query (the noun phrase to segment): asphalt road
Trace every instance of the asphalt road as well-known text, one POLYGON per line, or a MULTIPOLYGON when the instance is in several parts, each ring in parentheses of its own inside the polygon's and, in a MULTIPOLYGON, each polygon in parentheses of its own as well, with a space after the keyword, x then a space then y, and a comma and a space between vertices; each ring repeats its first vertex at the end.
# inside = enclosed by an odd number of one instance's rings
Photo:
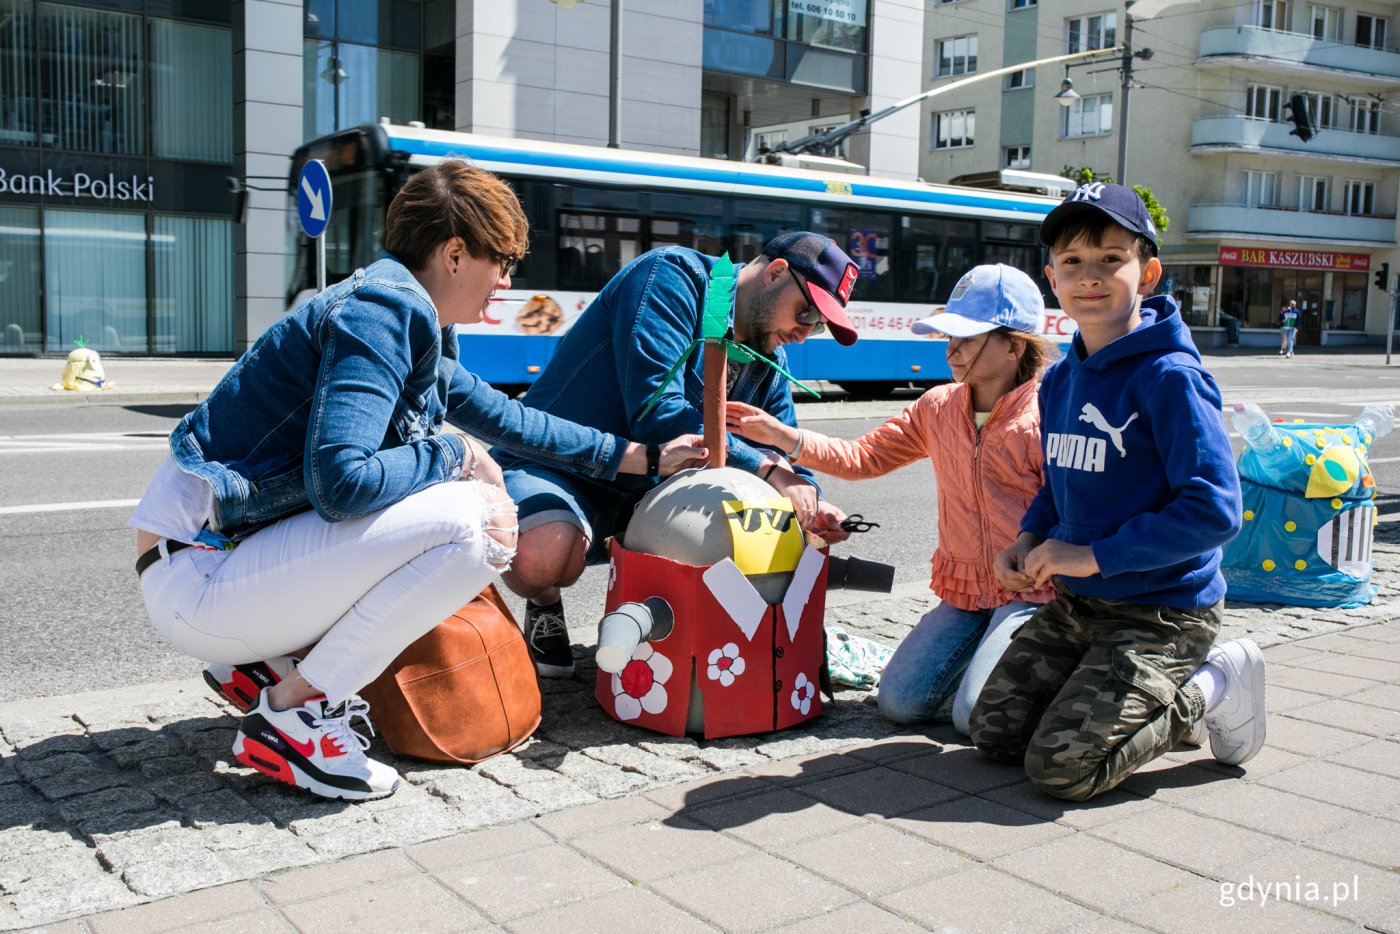
MULTIPOLYGON (((200 665, 169 650, 147 623, 132 568, 134 545, 125 520, 165 451, 164 437, 189 406, 161 405, 0 405, 0 666, 0 701, 68 693, 196 675, 200 665), (56 504, 61 508, 38 512, 33 507, 56 504)), ((1256 401, 1274 417, 1325 422, 1351 421, 1368 401, 1400 401, 1400 362, 1390 369, 1349 355, 1306 355, 1287 362, 1274 356, 1221 356, 1208 358, 1228 402, 1256 401)), ((895 564, 898 582, 924 582, 934 544, 935 498, 931 467, 920 462, 877 482, 823 481, 827 498, 880 524, 880 528, 840 547, 837 551, 895 564)), ((855 437, 896 412, 915 396, 908 393, 877 402, 843 402, 839 397, 798 407, 803 425, 840 437, 855 437)), ((1400 430, 1373 446, 1372 465, 1378 482, 1383 520, 1400 518, 1400 434, 1400 430)), ((575 632, 603 607, 604 569, 594 567, 565 598, 575 632)))

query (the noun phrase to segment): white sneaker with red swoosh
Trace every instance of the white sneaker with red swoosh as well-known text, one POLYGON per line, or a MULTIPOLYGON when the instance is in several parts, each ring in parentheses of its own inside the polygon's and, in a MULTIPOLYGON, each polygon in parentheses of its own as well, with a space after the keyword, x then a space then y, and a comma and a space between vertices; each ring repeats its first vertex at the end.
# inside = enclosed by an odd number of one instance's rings
POLYGON ((351 727, 351 719, 358 717, 374 732, 368 717, 369 705, 358 697, 332 707, 328 706, 325 697, 312 699, 303 706, 275 712, 268 702, 268 691, 261 692, 256 703, 241 720, 232 750, 237 761, 272 777, 325 797, 352 800, 372 799, 391 795, 401 781, 395 769, 364 756, 370 740, 351 727))

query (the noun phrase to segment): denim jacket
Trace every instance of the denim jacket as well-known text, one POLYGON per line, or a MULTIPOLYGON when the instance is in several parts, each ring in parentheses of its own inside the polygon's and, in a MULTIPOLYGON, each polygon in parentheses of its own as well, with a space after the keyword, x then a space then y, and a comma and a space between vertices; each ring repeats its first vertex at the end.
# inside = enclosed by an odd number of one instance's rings
POLYGON ((329 522, 365 515, 393 504, 433 484, 460 477, 467 454, 462 438, 442 431, 447 420, 486 443, 502 445, 563 468, 603 479, 614 477, 627 445, 612 435, 531 410, 489 386, 460 365, 455 327, 441 328, 430 297, 406 267, 388 255, 319 294, 274 324, 235 364, 201 405, 183 419, 171 435, 172 457, 181 469, 210 483, 214 491, 213 531, 236 540, 267 524, 310 507, 329 522))
MULTIPOLYGON (((701 336, 703 303, 711 269, 717 259, 688 248, 671 246, 646 252, 613 277, 562 338, 554 356, 523 399, 528 406, 645 443, 661 443, 683 434, 703 431, 703 351, 696 350, 645 418, 641 410, 694 340, 701 336)), ((786 424, 796 426, 790 387, 785 379, 763 363, 744 364, 727 398, 762 408, 786 424)), ((728 465, 755 473, 763 459, 763 447, 734 434, 727 435, 728 465)), ((636 490, 655 482, 642 477, 624 476, 614 482, 619 489, 636 490)), ((780 346, 772 357, 786 369, 786 358, 780 346)), ((811 483, 812 473, 799 466, 794 469, 811 483)))

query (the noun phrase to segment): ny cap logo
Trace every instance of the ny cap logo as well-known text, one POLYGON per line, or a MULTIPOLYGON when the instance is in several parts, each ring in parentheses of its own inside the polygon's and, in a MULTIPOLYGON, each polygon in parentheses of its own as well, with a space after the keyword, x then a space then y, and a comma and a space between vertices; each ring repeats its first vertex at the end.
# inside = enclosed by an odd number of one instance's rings
POLYGON ((1097 201, 1102 197, 1105 189, 1105 183, 1099 182, 1094 182, 1083 185, 1076 189, 1072 194, 1069 200, 1075 202, 1097 201))

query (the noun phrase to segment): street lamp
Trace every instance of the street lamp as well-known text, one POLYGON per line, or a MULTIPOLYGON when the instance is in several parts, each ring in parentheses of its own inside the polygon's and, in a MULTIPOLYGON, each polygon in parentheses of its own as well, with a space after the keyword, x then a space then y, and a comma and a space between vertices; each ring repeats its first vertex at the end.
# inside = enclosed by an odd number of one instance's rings
MULTIPOLYGON (((621 105, 620 96, 620 83, 622 36, 621 24, 623 0, 611 0, 609 79, 609 140, 607 144, 609 148, 620 148, 621 105)), ((550 1, 566 11, 586 0, 552 0, 550 1)))
POLYGON ((1068 108, 1076 101, 1081 99, 1081 95, 1074 89, 1073 82, 1069 75, 1069 71, 1070 65, 1065 65, 1065 73, 1061 83, 1060 91, 1054 95, 1054 99, 1063 107, 1068 108))
POLYGON ((1127 186, 1127 156, 1129 133, 1130 96, 1132 85, 1133 59, 1137 57, 1146 61, 1152 57, 1152 49, 1143 49, 1135 52, 1132 47, 1133 26, 1136 20, 1150 19, 1168 7, 1184 3, 1197 4, 1200 0, 1125 0, 1125 20, 1120 69, 1121 75, 1121 102, 1116 180, 1118 184, 1127 186))

